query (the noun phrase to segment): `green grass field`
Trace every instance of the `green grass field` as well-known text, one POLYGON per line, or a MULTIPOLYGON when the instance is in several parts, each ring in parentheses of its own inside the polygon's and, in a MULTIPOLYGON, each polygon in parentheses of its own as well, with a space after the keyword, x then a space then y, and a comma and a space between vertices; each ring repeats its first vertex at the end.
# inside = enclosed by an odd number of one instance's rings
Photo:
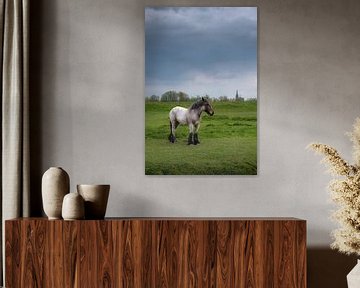
POLYGON ((175 106, 189 107, 191 102, 176 103, 172 102, 146 102, 145 107, 145 175, 257 175, 257 102, 244 102, 216 102, 212 104, 215 114, 211 117, 204 113, 203 114, 199 131, 199 139, 201 143, 197 145, 187 145, 188 126, 179 126, 176 131, 177 140, 174 144, 169 142, 168 137, 170 131, 168 115, 171 108, 175 106))

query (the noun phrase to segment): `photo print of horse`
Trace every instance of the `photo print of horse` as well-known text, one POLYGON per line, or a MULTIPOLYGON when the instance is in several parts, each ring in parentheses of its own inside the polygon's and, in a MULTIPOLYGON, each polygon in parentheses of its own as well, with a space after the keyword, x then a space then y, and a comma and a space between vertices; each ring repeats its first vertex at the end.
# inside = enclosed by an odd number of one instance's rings
POLYGON ((169 114, 170 124, 170 129, 169 142, 174 143, 176 139, 175 134, 175 130, 179 124, 186 124, 189 126, 189 130, 188 145, 193 144, 195 145, 200 144, 198 137, 198 132, 200 125, 201 114, 204 110, 208 115, 213 115, 214 111, 208 100, 203 97, 201 99, 194 103, 188 108, 177 106, 171 109, 169 114))
POLYGON ((257 7, 145 7, 145 175, 257 175, 257 7))

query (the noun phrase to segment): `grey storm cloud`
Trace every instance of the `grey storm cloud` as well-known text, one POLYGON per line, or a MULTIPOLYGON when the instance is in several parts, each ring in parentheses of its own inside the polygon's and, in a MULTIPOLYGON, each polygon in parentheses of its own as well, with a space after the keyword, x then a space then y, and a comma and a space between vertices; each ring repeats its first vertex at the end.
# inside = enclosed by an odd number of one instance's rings
MULTIPOLYGON (((247 79, 256 79, 257 55, 257 11, 255 7, 190 7, 154 8, 148 7, 145 11, 145 23, 146 93, 159 94, 166 92, 160 90, 174 86, 181 88, 182 83, 191 89, 195 91, 194 79, 207 79, 228 80, 232 86, 238 78, 247 79)), ((238 87, 228 87, 230 92, 238 87)), ((256 87, 254 92, 247 92, 256 96, 256 87)), ((209 93, 213 91, 212 87, 208 87, 209 93)), ((218 90, 216 93, 225 94, 218 90)))

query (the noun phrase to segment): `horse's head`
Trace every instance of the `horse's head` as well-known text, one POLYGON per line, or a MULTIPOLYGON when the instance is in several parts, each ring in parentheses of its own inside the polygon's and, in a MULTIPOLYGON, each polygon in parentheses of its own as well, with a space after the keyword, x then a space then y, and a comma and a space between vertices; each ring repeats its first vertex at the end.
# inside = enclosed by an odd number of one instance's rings
POLYGON ((202 99, 204 110, 208 115, 212 116, 214 115, 214 111, 211 105, 208 100, 203 97, 202 98, 202 99))

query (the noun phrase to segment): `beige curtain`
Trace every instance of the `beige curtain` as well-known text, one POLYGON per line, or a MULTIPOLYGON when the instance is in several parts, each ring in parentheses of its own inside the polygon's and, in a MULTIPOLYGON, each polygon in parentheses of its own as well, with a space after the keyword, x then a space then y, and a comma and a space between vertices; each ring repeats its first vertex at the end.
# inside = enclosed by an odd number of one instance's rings
POLYGON ((1 148, 1 184, 2 214, 2 261, 3 272, 5 260, 4 246, 4 220, 24 216, 29 216, 29 120, 28 69, 29 15, 29 0, 0 0, 1 9, 0 13, 1 43, 0 48, 1 72, 1 133, 2 137, 1 148))

